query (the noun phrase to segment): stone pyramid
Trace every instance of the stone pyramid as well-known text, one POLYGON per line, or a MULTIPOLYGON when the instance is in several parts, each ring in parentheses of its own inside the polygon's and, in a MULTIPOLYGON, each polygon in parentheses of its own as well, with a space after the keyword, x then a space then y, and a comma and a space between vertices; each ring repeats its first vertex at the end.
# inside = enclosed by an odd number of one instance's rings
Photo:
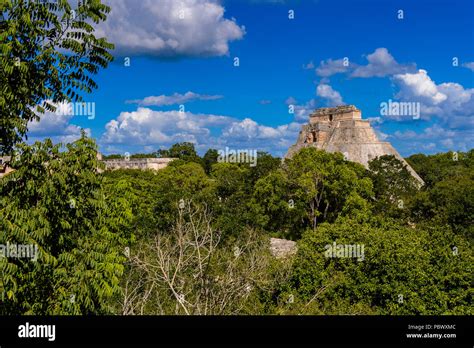
POLYGON ((363 120, 361 116, 361 111, 352 105, 329 108, 321 108, 316 110, 310 115, 308 124, 303 125, 298 137, 296 144, 290 147, 285 158, 290 158, 301 149, 307 147, 315 147, 332 153, 339 152, 343 154, 347 160, 360 163, 368 169, 368 162, 382 155, 393 155, 407 166, 407 168, 416 180, 422 185, 424 184, 423 180, 417 174, 399 154, 389 142, 384 142, 379 140, 376 135, 368 120, 363 120))

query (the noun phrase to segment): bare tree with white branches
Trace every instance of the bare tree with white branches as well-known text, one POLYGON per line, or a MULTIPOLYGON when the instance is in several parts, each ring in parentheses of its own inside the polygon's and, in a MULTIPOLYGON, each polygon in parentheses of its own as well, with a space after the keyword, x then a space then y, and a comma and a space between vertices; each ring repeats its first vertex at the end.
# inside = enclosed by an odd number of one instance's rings
POLYGON ((180 205, 176 224, 170 232, 157 234, 150 243, 141 243, 129 257, 130 269, 124 283, 121 310, 123 315, 162 314, 208 315, 236 314, 243 313, 255 289, 263 289, 268 283, 268 266, 270 259, 268 248, 263 239, 258 237, 254 231, 250 231, 234 245, 223 244, 220 232, 212 229, 210 213, 206 207, 197 207, 191 201, 180 205))

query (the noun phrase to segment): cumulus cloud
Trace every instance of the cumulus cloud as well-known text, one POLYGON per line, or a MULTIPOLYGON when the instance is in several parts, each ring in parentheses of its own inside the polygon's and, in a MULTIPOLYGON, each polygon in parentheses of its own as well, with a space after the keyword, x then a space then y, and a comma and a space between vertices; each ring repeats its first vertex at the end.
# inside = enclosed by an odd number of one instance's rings
POLYGON ((158 57, 213 56, 220 56, 229 54, 229 42, 242 39, 245 33, 245 28, 238 25, 235 19, 229 19, 224 17, 225 9, 217 0, 162 0, 158 2, 154 0, 105 0, 107 4, 111 6, 111 12, 108 16, 107 21, 99 24, 97 30, 98 35, 107 37, 116 47, 115 53, 122 55, 144 54, 158 57))
POLYGON ((469 129, 453 130, 442 126, 438 124, 433 124, 435 125, 426 128, 420 132, 416 132, 412 130, 400 131, 396 131, 392 136, 393 139, 399 140, 413 152, 419 152, 419 149, 431 151, 444 151, 455 150, 466 151, 472 148, 473 136, 473 129, 469 129))
POLYGON ((369 117, 365 119, 369 120, 371 125, 373 126, 383 124, 383 119, 381 117, 377 116, 378 117, 369 117))
POLYGON ((190 112, 168 111, 155 111, 148 108, 139 107, 135 112, 123 112, 116 118, 107 123, 105 132, 99 142, 107 148, 126 147, 133 143, 136 150, 151 146, 157 148, 164 146, 166 147, 178 142, 188 141, 194 143, 198 149, 219 148, 226 146, 250 148, 260 151, 270 151, 283 155, 287 149, 296 139, 300 125, 295 123, 276 127, 261 125, 249 118, 241 120, 226 116, 207 114, 194 114, 190 112))
MULTIPOLYGON (((38 140, 40 141, 45 138, 51 138, 54 143, 70 143, 75 141, 80 138, 82 128, 76 125, 70 123, 73 117, 72 115, 60 115, 60 114, 47 111, 44 114, 40 115, 40 121, 33 121, 28 123, 28 137, 31 142, 38 140)), ((83 130, 90 136, 91 132, 88 128, 83 130)))
POLYGON ((310 114, 316 109, 316 102, 314 99, 310 99, 310 100, 303 104, 299 104, 297 100, 293 97, 290 96, 285 102, 287 106, 293 106, 294 112, 294 117, 295 121, 307 122, 310 114))
POLYGON ((353 77, 367 78, 372 77, 383 77, 391 75, 414 71, 415 69, 415 64, 403 65, 398 63, 394 58, 388 51, 387 49, 382 47, 383 48, 378 48, 372 53, 367 56, 368 64, 364 66, 357 66, 351 74, 350 76, 353 77))
POLYGON ((181 141, 188 141, 195 142, 204 141, 211 133, 208 127, 223 126, 232 123, 232 118, 225 116, 207 114, 207 115, 176 111, 155 111, 148 108, 139 107, 136 111, 130 112, 122 112, 117 118, 112 120, 106 124, 106 132, 104 133, 101 141, 107 144, 127 144, 131 143, 141 145, 164 144, 170 144, 181 141))
POLYGON ((329 77, 336 74, 340 73, 344 73, 350 70, 349 64, 345 64, 345 62, 343 58, 335 60, 329 59, 321 61, 319 66, 316 69, 316 74, 321 77, 329 77))
POLYGON ((443 138, 447 138, 455 136, 455 131, 442 128, 440 125, 435 124, 433 126, 425 128, 422 133, 417 133, 412 130, 400 131, 396 131, 393 136, 398 139, 410 140, 413 139, 430 139, 443 138))
POLYGON ((400 98, 414 98, 421 100, 430 105, 436 105, 446 100, 447 96, 439 91, 436 85, 428 75, 426 70, 421 69, 415 73, 398 74, 393 77, 395 82, 397 82, 401 89, 397 96, 400 98))
POLYGON ((422 117, 432 116, 436 116, 453 128, 474 127, 474 88, 467 89, 458 83, 450 82, 437 84, 433 81, 425 70, 420 69, 415 73, 396 74, 392 79, 399 88, 396 97, 403 101, 418 102, 421 104, 421 111, 422 117))
POLYGON ((399 64, 389 52, 386 48, 382 47, 377 49, 372 53, 367 55, 367 59, 368 63, 365 65, 360 65, 352 62, 347 58, 342 58, 334 60, 330 58, 326 60, 321 61, 319 65, 316 69, 316 75, 325 78, 341 73, 347 74, 351 77, 365 78, 374 77, 381 77, 390 76, 396 74, 415 71, 417 65, 413 64, 399 64))
POLYGON ((223 132, 223 138, 244 139, 273 139, 282 136, 278 129, 266 126, 260 125, 256 122, 248 117, 243 120, 232 124, 223 132))
POLYGON ((468 68, 469 69, 472 71, 474 71, 474 62, 466 62, 468 63, 464 63, 463 66, 464 67, 468 68))
POLYGON ((261 125, 251 119, 247 118, 241 121, 235 122, 223 131, 220 141, 226 144, 232 144, 235 146, 245 147, 244 146, 256 148, 260 151, 274 151, 280 156, 285 154, 287 150, 296 140, 299 132, 301 128, 301 124, 294 122, 276 127, 272 127, 261 125))
POLYGON ((137 100, 129 100, 125 103, 133 104, 137 104, 141 106, 163 106, 180 104, 184 104, 191 101, 202 100, 216 100, 224 97, 220 95, 202 95, 189 91, 184 94, 175 93, 169 96, 165 95, 155 96, 150 96, 143 99, 137 100))
POLYGON ((339 92, 335 90, 328 84, 322 83, 317 86, 316 92, 317 96, 318 96, 326 100, 328 106, 333 106, 342 105, 343 101, 341 96, 339 92))

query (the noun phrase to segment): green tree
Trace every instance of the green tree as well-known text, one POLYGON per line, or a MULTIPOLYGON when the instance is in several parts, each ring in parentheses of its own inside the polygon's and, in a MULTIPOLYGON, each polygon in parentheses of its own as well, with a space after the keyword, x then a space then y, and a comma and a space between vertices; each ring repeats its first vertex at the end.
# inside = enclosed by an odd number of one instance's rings
POLYGON ((30 245, 39 250, 37 261, 8 255, 0 258, 0 314, 101 314, 110 312, 109 300, 120 291, 119 279, 123 271, 123 247, 130 242, 130 229, 128 223, 131 217, 131 210, 127 199, 116 199, 115 195, 107 196, 103 189, 102 177, 97 173, 101 163, 96 159, 97 149, 95 143, 83 134, 80 140, 67 145, 65 151, 61 151, 61 145, 53 146, 50 140, 32 145, 19 144, 20 155, 15 156, 11 164, 15 171, 0 180, 0 244, 30 245))
POLYGON ((153 181, 154 185, 153 190, 154 209, 153 214, 159 217, 155 230, 167 231, 171 227, 175 220, 176 214, 176 210, 179 206, 191 201, 196 204, 201 204, 212 205, 215 200, 215 182, 206 175, 201 165, 193 162, 189 162, 176 166, 169 166, 157 173, 153 181))
POLYGON ((270 154, 265 152, 257 152, 257 161, 255 166, 251 166, 250 169, 249 176, 250 184, 253 185, 261 178, 266 176, 279 168, 281 164, 281 158, 274 157, 270 154))
POLYGON ((204 169, 208 175, 211 171, 213 165, 217 162, 219 155, 217 150, 213 149, 209 149, 205 154, 203 158, 204 169))
POLYGON ((392 155, 383 155, 369 162, 369 174, 373 184, 376 203, 376 209, 380 212, 386 213, 392 211, 405 208, 410 197, 413 196, 417 189, 417 183, 415 179, 411 174, 404 163, 392 155))
POLYGON ((443 180, 449 177, 466 175, 473 171, 474 163, 474 148, 467 152, 453 152, 441 153, 433 155, 416 154, 409 157, 406 160, 412 167, 422 178, 425 181, 426 187, 431 188, 438 182, 443 180))
POLYGON ((127 169, 120 169, 118 170, 108 171, 104 172, 104 189, 108 197, 112 197, 115 201, 122 199, 127 200, 131 207, 132 211, 132 216, 130 220, 130 225, 134 235, 138 240, 144 236, 155 233, 158 225, 160 224, 161 218, 159 214, 155 211, 155 206, 158 199, 156 187, 160 184, 156 181, 156 172, 149 170, 127 169))
POLYGON ((454 314, 472 314, 471 265, 473 261, 472 250, 467 242, 444 227, 423 225, 412 228, 402 226, 392 221, 378 219, 362 223, 344 217, 333 224, 325 223, 318 226, 316 230, 308 230, 299 243, 299 249, 294 264, 293 275, 287 287, 280 290, 279 296, 283 299, 291 293, 295 300, 293 306, 284 305, 285 313, 328 314, 418 314, 431 315, 454 314), (359 245, 359 253, 345 254, 339 251, 346 249, 346 245, 359 245), (333 245, 336 244, 336 250, 331 253, 333 245))
POLYGON ((436 225, 449 225, 457 233, 465 236, 472 242, 474 238, 474 209, 473 205, 474 199, 474 177, 473 173, 474 163, 474 149, 467 152, 451 152, 428 155, 416 154, 407 159, 420 174, 426 182, 425 187, 414 196, 409 203, 408 211, 414 221, 424 222, 428 221, 436 225))
POLYGON ((233 163, 218 163, 213 165, 210 175, 215 184, 216 190, 215 196, 217 200, 215 202, 214 207, 216 218, 215 218, 217 228, 223 230, 223 237, 235 236, 242 232, 247 226, 251 225, 254 217, 250 212, 248 205, 252 188, 248 183, 249 167, 233 163))
MULTIPOLYGON (((201 159, 197 153, 194 144, 189 142, 183 142, 181 143, 177 143, 173 145, 167 150, 158 150, 157 154, 160 157, 166 157, 177 158, 185 162, 195 162, 200 164, 202 163, 201 159)), ((174 161, 173 165, 178 165, 182 162, 178 161, 174 161)))
POLYGON ((473 243, 474 239, 474 178, 472 174, 460 177, 447 178, 436 183, 433 187, 418 193, 413 199, 408 208, 415 221, 423 222, 430 221, 434 224, 439 226, 448 225, 457 233, 464 236, 473 243))
POLYGON ((123 159, 124 157, 123 155, 117 154, 112 154, 110 155, 104 155, 103 158, 104 160, 111 159, 123 159))
POLYGON ((290 189, 295 202, 304 202, 306 207, 308 221, 311 227, 316 228, 318 221, 334 221, 343 210, 345 214, 353 214, 346 205, 350 197, 351 206, 362 208, 366 213, 369 208, 368 200, 372 195, 372 183, 365 173, 365 169, 359 164, 346 161, 340 153, 334 154, 312 148, 306 148, 299 151, 291 160, 286 160, 284 167, 290 184, 290 189))
POLYGON ((49 1, 1 0, 0 5, 1 14, 0 22, 0 154, 11 153, 15 144, 26 135, 28 122, 39 119, 38 115, 48 111, 54 112, 58 103, 74 101, 82 101, 81 92, 88 93, 98 87, 91 77, 101 68, 105 68, 113 58, 109 52, 114 46, 104 38, 97 38, 94 34, 95 30, 91 22, 96 23, 106 20, 106 14, 111 10, 99 0, 84 0, 78 2, 74 9, 67 0, 49 1))
POLYGON ((305 228, 306 212, 306 201, 297 200, 292 191, 291 186, 286 174, 282 169, 271 172, 266 176, 258 180, 255 184, 251 204, 254 213, 256 225, 276 236, 291 239, 298 239, 301 235, 301 231, 305 228))

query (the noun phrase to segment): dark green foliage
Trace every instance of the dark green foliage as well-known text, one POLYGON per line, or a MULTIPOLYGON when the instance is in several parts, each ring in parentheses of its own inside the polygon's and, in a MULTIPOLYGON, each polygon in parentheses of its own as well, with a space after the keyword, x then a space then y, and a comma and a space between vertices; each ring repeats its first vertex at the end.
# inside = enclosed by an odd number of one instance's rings
POLYGON ((49 1, 1 0, 0 5, 1 14, 0 24, 0 154, 11 153, 14 145, 26 135, 28 122, 39 119, 39 115, 46 111, 55 112, 57 103, 73 101, 82 101, 81 92, 89 93, 98 86, 91 77, 101 68, 105 68, 113 58, 109 51, 115 47, 104 38, 95 38, 93 23, 104 21, 110 9, 99 0, 86 0, 78 2, 78 6, 73 8, 67 0, 49 1))
POLYGON ((282 238, 297 239, 306 225, 306 201, 297 200, 292 191, 286 173, 281 169, 270 173, 265 177, 257 181, 254 187, 252 202, 252 206, 255 216, 257 226, 265 230, 270 232, 274 235, 282 238))
POLYGON ((250 166, 249 179, 250 183, 253 185, 261 178, 262 178, 273 172, 279 168, 281 164, 281 159, 273 156, 265 152, 257 152, 257 161, 255 166, 250 166))
POLYGON ((448 229, 441 227, 420 226, 415 229, 401 226, 394 222, 382 221, 362 224, 349 219, 342 219, 334 224, 322 224, 315 231, 309 230, 303 237, 299 244, 299 250, 294 266, 293 276, 284 294, 292 293, 297 300, 295 306, 288 310, 304 311, 308 314, 426 314, 436 315, 445 314, 472 314, 472 298, 470 265, 474 262, 471 248, 465 240, 456 236, 448 229), (334 241, 338 245, 364 245, 364 257, 361 261, 356 257, 328 257, 326 245, 333 245, 334 241), (317 301, 310 300, 317 295, 317 301))
POLYGON ((472 149, 466 153, 462 152, 450 152, 427 156, 423 154, 416 154, 409 157, 406 160, 425 182, 426 186, 429 188, 433 187, 436 183, 450 177, 450 178, 462 176, 472 172, 474 165, 474 149, 472 149))
POLYGON ((474 165, 473 157, 474 150, 465 153, 461 152, 456 153, 452 152, 444 153, 428 156, 420 154, 411 156, 407 159, 419 173, 426 182, 426 186, 413 197, 412 202, 409 202, 409 210, 413 219, 417 221, 429 221, 437 225, 449 225, 456 233, 466 236, 471 242, 474 242, 474 165))
POLYGON ((297 153, 292 159, 286 161, 285 170, 290 186, 290 190, 295 201, 304 202, 308 225, 315 229, 318 222, 333 221, 341 214, 359 214, 353 208, 363 213, 367 212, 369 208, 367 200, 372 196, 372 182, 366 175, 364 169, 361 165, 345 161, 340 153, 332 154, 312 148, 306 148, 297 153))
POLYGON ((177 158, 185 162, 191 162, 202 163, 201 159, 198 155, 196 151, 193 143, 187 142, 179 143, 173 145, 167 150, 158 150, 157 153, 158 157, 177 158))
POLYGON ((125 157, 119 154, 112 154, 110 155, 104 155, 103 158, 104 160, 111 159, 122 159, 125 157))
POLYGON ((154 197, 153 212, 158 218, 155 230, 166 230, 170 228, 175 221, 176 216, 176 212, 180 204, 187 203, 191 201, 195 203, 211 204, 215 196, 214 191, 215 184, 211 179, 207 177, 202 167, 196 163, 192 162, 177 166, 170 166, 160 171, 154 179, 154 187, 152 193, 154 197))
POLYGON ((405 164, 392 155, 384 155, 369 162, 369 175, 372 180, 374 188, 374 192, 375 208, 378 213, 382 212, 396 216, 399 216, 417 190, 417 182, 410 173, 405 164))
POLYGON ((474 242, 474 182, 473 173, 465 176, 445 179, 436 183, 431 189, 423 190, 416 194, 409 206, 409 210, 412 216, 415 221, 430 221, 434 224, 439 225, 449 225, 455 232, 465 236, 472 242, 474 242))
POLYGON ((96 158, 97 149, 95 143, 84 136, 73 144, 67 144, 67 151, 60 151, 60 145, 53 145, 50 140, 30 146, 19 144, 19 153, 10 164, 17 170, 0 180, 0 244, 34 245, 40 249, 40 255, 36 262, 30 259, 10 257, 0 259, 0 314, 84 314, 109 312, 108 300, 119 291, 119 278, 123 271, 123 247, 131 238, 128 223, 131 217, 131 210, 127 198, 122 199, 115 194, 108 196, 103 189, 103 180, 97 172, 100 165, 96 158))
POLYGON ((253 226, 254 215, 250 211, 248 207, 252 186, 248 183, 249 167, 231 163, 216 163, 212 168, 210 175, 216 186, 215 196, 217 199, 215 202, 214 207, 216 218, 216 226, 225 232, 224 236, 235 236, 242 232, 248 226, 253 226))
MULTIPOLYGON (((151 171, 129 170, 118 170, 105 172, 104 187, 107 196, 115 201, 124 200, 130 207, 131 213, 128 221, 132 234, 133 240, 137 237, 149 233, 154 230, 160 220, 154 211, 154 197, 148 193, 153 192, 155 174, 151 171)), ((121 209, 118 205, 116 209, 121 209)))
MULTIPOLYGON (((254 312, 242 303, 241 313, 294 314, 469 314, 472 297, 469 266, 472 261, 472 250, 464 234, 472 229, 472 177, 461 170, 445 170, 444 179, 436 182, 434 186, 418 189, 413 179, 401 162, 388 155, 371 162, 369 171, 357 164, 345 161, 340 154, 331 154, 312 149, 302 151, 284 164, 268 155, 260 157, 255 168, 247 164, 215 163, 215 152, 211 150, 207 153, 208 164, 211 168, 208 174, 197 164, 182 160, 155 174, 136 171, 119 171, 106 174, 110 178, 142 181, 142 195, 136 194, 145 202, 154 202, 154 214, 146 213, 145 205, 137 209, 137 221, 150 221, 145 216, 157 216, 156 227, 149 224, 151 233, 139 235, 140 243, 152 244, 155 233, 171 233, 181 198, 185 204, 191 203, 209 210, 213 217, 211 226, 219 232, 224 248, 232 248, 252 227, 260 236, 269 235, 299 240, 299 251, 291 266, 283 261, 268 262, 259 275, 266 282, 251 295, 254 312), (364 245, 365 256, 363 262, 350 258, 325 258, 324 246, 331 243, 364 245), (403 210, 397 207, 398 200, 404 201, 403 210), (318 218, 314 226, 312 216, 318 218), (294 301, 288 302, 291 295, 294 301)), ((177 304, 174 295, 169 295, 170 309, 177 304)), ((154 313, 155 304, 150 303, 149 312, 154 313)))
POLYGON ((209 174, 211 171, 213 165, 217 162, 219 155, 217 150, 213 149, 209 149, 205 154, 203 158, 203 162, 204 168, 207 174, 209 174))

